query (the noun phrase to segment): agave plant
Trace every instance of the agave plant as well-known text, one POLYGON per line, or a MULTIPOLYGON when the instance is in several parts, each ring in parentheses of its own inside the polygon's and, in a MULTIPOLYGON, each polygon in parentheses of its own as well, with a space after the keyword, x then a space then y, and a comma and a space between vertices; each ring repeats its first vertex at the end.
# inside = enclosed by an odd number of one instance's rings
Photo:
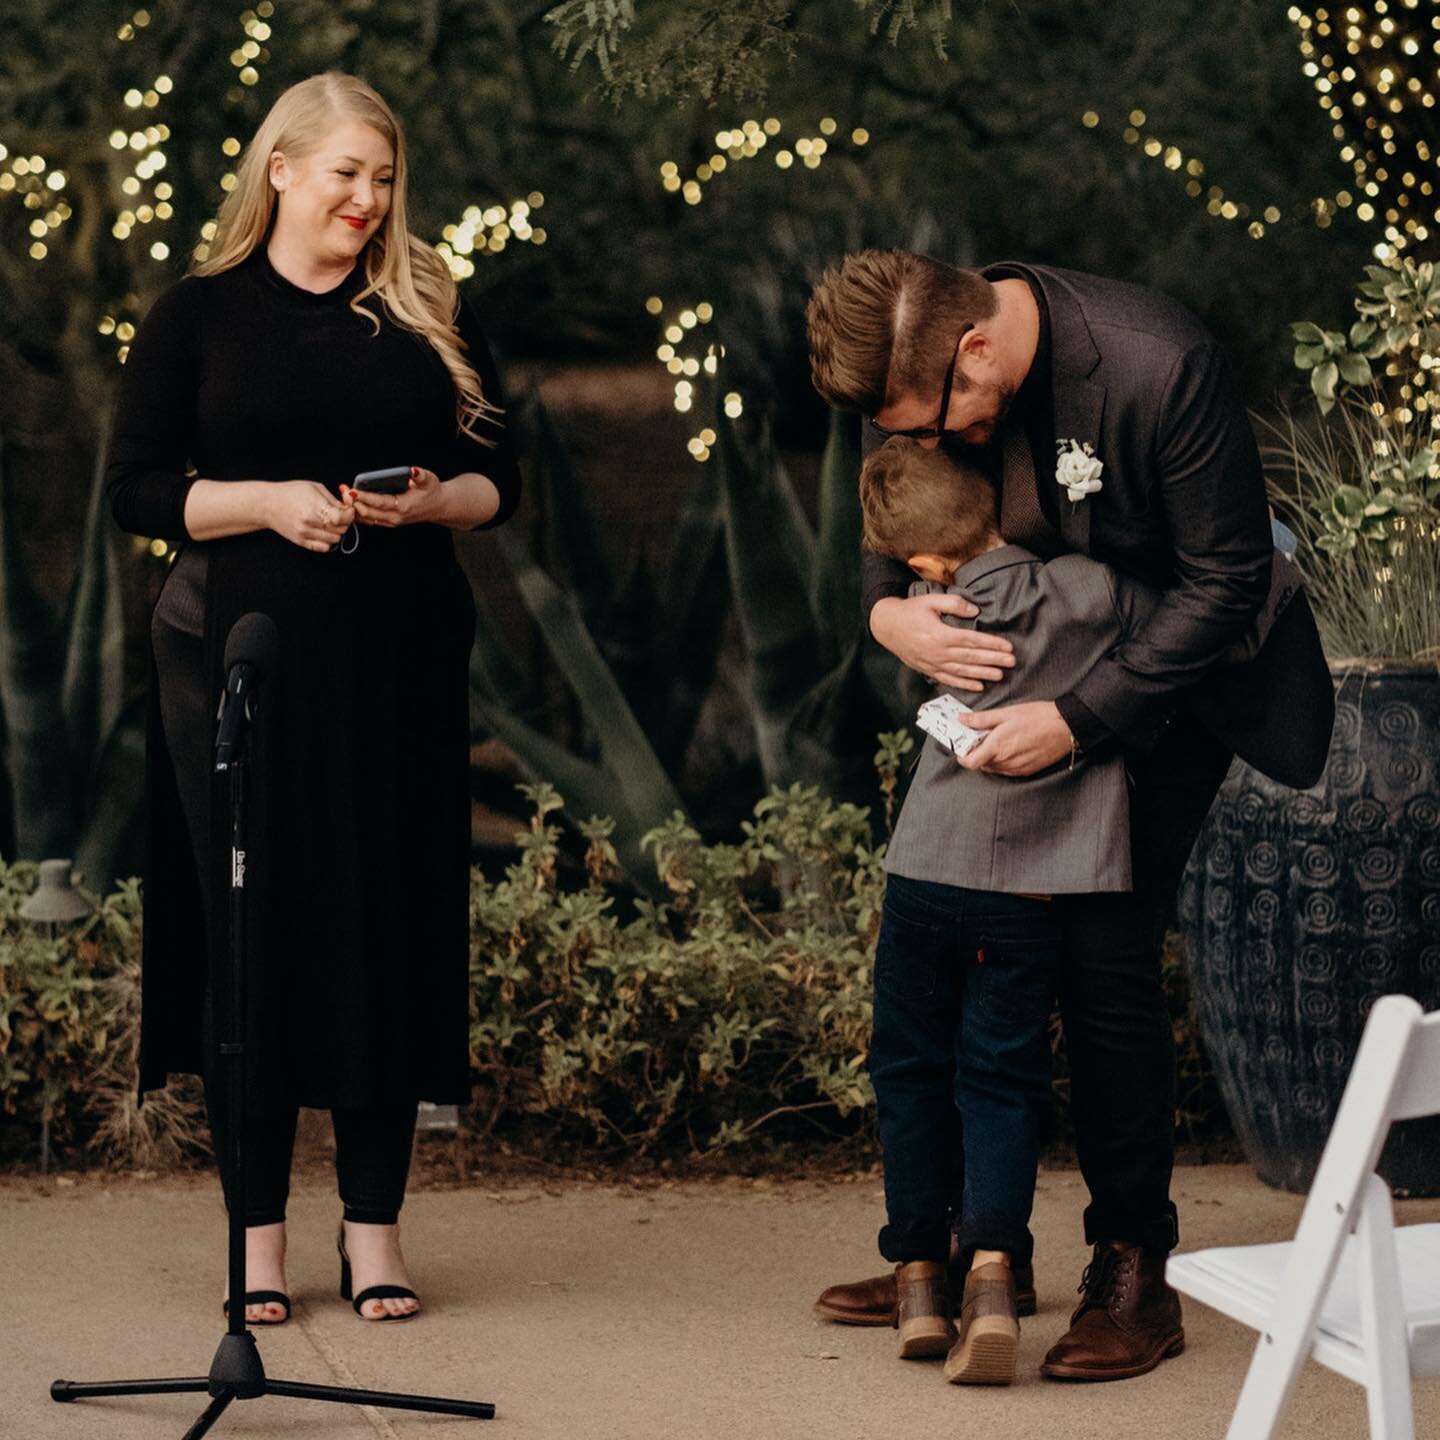
POLYGON ((512 748, 531 772, 563 792, 570 817, 613 816, 615 849, 631 878, 653 890, 659 878, 640 841, 647 832, 685 811, 674 782, 715 669, 728 600, 735 608, 747 653, 757 747, 766 786, 815 783, 831 794, 873 800, 871 770, 876 733, 892 724, 901 686, 895 664, 864 645, 858 610, 858 451, 853 426, 836 414, 822 464, 818 529, 811 526, 766 433, 751 447, 728 421, 718 417, 711 462, 696 467, 659 599, 636 566, 625 581, 618 576, 558 437, 542 414, 537 420, 533 485, 543 510, 542 540, 555 573, 548 573, 513 525, 494 537, 534 621, 575 696, 587 735, 584 755, 574 753, 544 732, 540 702, 493 626, 481 626, 472 668, 472 691, 481 721, 512 748))
POLYGON ((144 697, 126 702, 123 689, 123 615, 117 575, 110 556, 108 518, 102 493, 106 446, 101 442, 74 581, 64 615, 57 615, 36 588, 16 533, 3 448, 0 444, 0 708, 4 721, 4 765, 10 805, 6 849, 14 857, 72 856, 92 887, 107 886, 121 862, 132 863, 142 801, 144 765, 144 697))
POLYGON ((763 435, 758 450, 748 451, 733 428, 717 425, 716 467, 724 489, 726 546, 736 609, 747 648, 757 740, 767 786, 815 783, 836 799, 872 798, 871 763, 876 732, 889 728, 901 714, 899 668, 885 655, 867 652, 859 610, 858 568, 861 527, 857 490, 859 452, 854 420, 834 411, 821 470, 818 530, 810 527, 783 465, 763 435))
POLYGON ((575 696, 587 735, 586 754, 575 754, 545 732, 541 703, 494 626, 479 625, 471 669, 471 688, 478 721, 506 743, 533 774, 563 790, 572 819, 605 815, 615 820, 613 844, 626 872, 649 889, 657 879, 640 843, 644 834, 684 807, 669 774, 680 765, 714 671, 726 606, 726 579, 719 508, 710 488, 695 487, 678 525, 674 553, 658 599, 638 561, 621 580, 562 442, 541 405, 529 406, 533 492, 540 500, 545 521, 541 538, 555 575, 544 570, 516 525, 497 530, 494 539, 557 666, 575 696))

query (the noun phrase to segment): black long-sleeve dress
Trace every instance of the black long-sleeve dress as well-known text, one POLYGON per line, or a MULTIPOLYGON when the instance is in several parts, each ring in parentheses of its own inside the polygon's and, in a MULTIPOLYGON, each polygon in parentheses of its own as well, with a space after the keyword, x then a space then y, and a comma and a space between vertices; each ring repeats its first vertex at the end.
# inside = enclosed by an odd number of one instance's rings
MULTIPOLYGON (((188 541, 182 515, 192 475, 218 481, 315 479, 334 493, 360 471, 402 465, 489 476, 502 495, 496 525, 517 505, 521 481, 502 422, 483 423, 490 448, 457 431, 453 382, 431 345, 390 321, 376 295, 363 302, 382 322, 379 333, 347 303, 363 285, 363 265, 324 295, 297 288, 274 271, 262 247, 241 265, 216 276, 186 278, 158 299, 135 339, 122 379, 107 485, 115 517, 124 529, 183 544, 157 605, 148 764, 141 1090, 162 1086, 170 1072, 206 1072, 213 1052, 209 974, 227 934, 229 842, 226 791, 209 771, 225 641, 234 622, 250 610, 268 613, 280 631, 280 659, 264 690, 252 741, 247 869, 251 964, 249 993, 251 1105, 362 1106, 411 1098, 462 1101, 468 1077, 467 983, 469 894, 468 663, 475 620, 473 599, 443 526, 361 527, 355 553, 308 551, 269 531, 207 542, 188 541)), ((459 328, 487 399, 500 404, 499 383, 482 333, 463 305, 459 328)))

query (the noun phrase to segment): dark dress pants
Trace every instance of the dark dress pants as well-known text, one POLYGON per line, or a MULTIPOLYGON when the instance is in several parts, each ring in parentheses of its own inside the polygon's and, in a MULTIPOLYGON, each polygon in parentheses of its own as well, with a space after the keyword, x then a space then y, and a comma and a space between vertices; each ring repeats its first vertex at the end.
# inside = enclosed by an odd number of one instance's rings
POLYGON ((1173 1034, 1161 969, 1163 939, 1186 862, 1232 759, 1231 752, 1184 715, 1166 730, 1150 755, 1130 759, 1133 891, 1126 894, 1098 894, 1057 899, 1064 933, 1059 979, 1059 1003, 1070 1067, 1073 1114, 1079 1164, 1092 1200, 1084 1219, 1087 1244, 1119 1239, 1164 1252, 1178 1244, 1177 1212, 1169 1197, 1173 1158, 1176 1091, 1173 1034))

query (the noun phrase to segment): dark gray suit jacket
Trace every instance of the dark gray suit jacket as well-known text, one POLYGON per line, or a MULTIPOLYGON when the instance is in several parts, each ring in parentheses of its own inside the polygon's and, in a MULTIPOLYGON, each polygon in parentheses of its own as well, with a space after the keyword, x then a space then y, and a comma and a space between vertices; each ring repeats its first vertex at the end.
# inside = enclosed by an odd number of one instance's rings
MULTIPOLYGON (((1243 665, 1229 664, 1227 653, 1260 611, 1269 590, 1272 543, 1263 475, 1250 423, 1216 342, 1182 306, 1157 293, 1105 278, 1042 266, 1018 266, 1041 287, 1049 311, 1055 436, 1091 443, 1104 466, 1101 491, 1073 505, 1060 493, 1055 517, 1066 544, 1164 592, 1148 623, 1079 677, 1069 692, 1112 734, 1128 745, 1148 747, 1182 702, 1240 756, 1283 783, 1308 787, 1323 771, 1333 720, 1333 687, 1304 595, 1287 607, 1258 655, 1243 665)), ((908 566, 867 552, 861 565, 865 615, 881 595, 905 595, 911 578, 908 566)), ((1054 467, 1036 474, 1044 504, 1054 506, 1054 467)), ((1021 667, 1034 662, 1033 648, 1018 649, 1021 667)))

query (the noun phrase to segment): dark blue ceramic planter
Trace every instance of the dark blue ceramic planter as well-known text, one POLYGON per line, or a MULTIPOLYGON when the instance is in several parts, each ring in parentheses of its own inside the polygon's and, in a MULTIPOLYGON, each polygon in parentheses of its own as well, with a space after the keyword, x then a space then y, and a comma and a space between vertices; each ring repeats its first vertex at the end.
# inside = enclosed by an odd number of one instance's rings
MULTIPOLYGON (((1325 777, 1309 792, 1291 792, 1239 763, 1232 769, 1195 848, 1181 891, 1180 911, 1200 1025, 1233 1126, 1262 1181, 1298 1193, 1308 1189, 1335 1114, 1369 1009, 1380 994, 1412 995, 1429 1011, 1440 1007, 1440 675, 1434 666, 1380 665, 1336 668, 1336 731, 1325 777)), ((1397 1125, 1381 1159, 1380 1171, 1398 1194, 1440 1195, 1440 1119, 1397 1125)))

